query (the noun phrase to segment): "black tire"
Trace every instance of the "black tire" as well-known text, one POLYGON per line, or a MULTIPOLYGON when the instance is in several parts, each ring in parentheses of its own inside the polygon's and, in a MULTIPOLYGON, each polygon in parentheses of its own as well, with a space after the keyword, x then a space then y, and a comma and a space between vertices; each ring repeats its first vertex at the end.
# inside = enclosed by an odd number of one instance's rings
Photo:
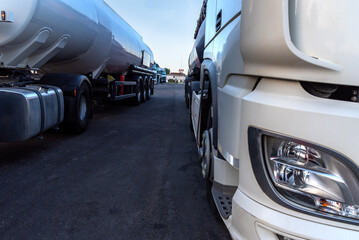
POLYGON ((192 120, 192 111, 191 113, 192 109, 192 95, 190 95, 189 102, 189 116, 190 122, 189 126, 191 131, 194 132, 192 120))
MULTIPOLYGON (((209 176, 205 179, 206 189, 207 200, 209 205, 210 211, 217 221, 221 222, 221 217, 218 211, 217 207, 213 198, 212 191, 213 184, 214 178, 214 167, 213 158, 212 156, 210 161, 209 168, 209 172, 210 172, 209 176)), ((212 128, 212 119, 211 110, 213 106, 211 105, 208 113, 207 122, 207 127, 206 129, 208 130, 212 128)), ((212 155, 212 139, 210 142, 211 146, 210 147, 211 157, 212 155)))
POLYGON ((190 122, 189 126, 191 131, 193 132, 194 131, 192 121, 192 92, 191 87, 189 82, 186 83, 188 84, 186 90, 185 88, 185 93, 188 98, 188 100, 186 98, 186 103, 189 110, 189 116, 190 122), (188 101, 188 105, 187 102, 187 100, 188 101))
POLYGON ((76 133, 81 133, 85 131, 88 127, 90 119, 91 113, 91 98, 89 86, 84 82, 85 83, 82 83, 77 93, 76 99, 75 101, 74 116, 75 122, 74 120, 73 126, 75 130, 76 133))
POLYGON ((191 92, 191 87, 189 86, 188 85, 185 89, 185 98, 187 109, 190 109, 191 102, 190 99, 191 101, 192 90, 191 92))
POLYGON ((184 86, 185 90, 185 101, 187 109, 189 109, 189 96, 188 98, 189 94, 189 78, 186 78, 185 81, 185 88, 184 86))
POLYGON ((145 97, 146 92, 145 94, 144 82, 142 79, 140 82, 140 89, 141 101, 143 104, 146 100, 146 95, 145 97))
POLYGON ((154 95, 154 85, 155 85, 152 78, 150 82, 151 82, 151 95, 154 95))
POLYGON ((151 96, 151 91, 150 82, 148 81, 146 81, 146 100, 150 100, 151 96))
POLYGON ((133 104, 131 105, 138 106, 141 104, 141 94, 140 85, 140 81, 138 81, 138 86, 136 92, 136 96, 132 98, 131 103, 133 104))

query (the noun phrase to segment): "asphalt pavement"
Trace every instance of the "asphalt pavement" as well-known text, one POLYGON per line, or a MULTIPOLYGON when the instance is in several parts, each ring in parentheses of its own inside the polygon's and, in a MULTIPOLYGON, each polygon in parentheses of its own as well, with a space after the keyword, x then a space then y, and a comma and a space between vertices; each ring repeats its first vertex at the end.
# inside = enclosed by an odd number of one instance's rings
POLYGON ((109 104, 95 111, 89 130, 79 136, 63 131, 58 132, 52 131, 45 133, 43 139, 32 139, 25 142, 0 145, 0 240, 14 239, 18 240, 43 239, 106 239, 229 239, 229 235, 223 224, 214 218, 207 203, 204 181, 201 176, 201 171, 193 135, 189 127, 189 119, 184 100, 184 86, 173 84, 156 85, 155 94, 151 100, 136 107, 123 103, 109 104))

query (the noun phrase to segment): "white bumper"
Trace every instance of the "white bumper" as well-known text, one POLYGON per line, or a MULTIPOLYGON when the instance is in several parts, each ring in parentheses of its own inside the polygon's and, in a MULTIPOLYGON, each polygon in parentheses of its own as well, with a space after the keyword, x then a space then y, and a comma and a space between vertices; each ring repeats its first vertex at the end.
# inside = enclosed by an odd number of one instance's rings
POLYGON ((345 228, 339 224, 338 226, 325 224, 313 221, 310 219, 285 214, 260 204, 247 196, 238 190, 233 200, 233 206, 232 227, 229 229, 231 234, 234 239, 243 239, 254 240, 258 239, 273 240, 278 240, 277 234, 293 239, 321 239, 325 240, 352 239, 359 239, 359 231, 345 228))

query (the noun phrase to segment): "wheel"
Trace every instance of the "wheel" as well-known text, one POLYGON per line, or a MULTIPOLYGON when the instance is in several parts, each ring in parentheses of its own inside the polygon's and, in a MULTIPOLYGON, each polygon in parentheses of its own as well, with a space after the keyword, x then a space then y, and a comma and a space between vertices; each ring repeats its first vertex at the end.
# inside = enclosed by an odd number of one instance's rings
POLYGON ((185 100, 187 108, 188 110, 189 108, 189 103, 190 105, 189 96, 191 91, 190 90, 190 81, 189 83, 190 79, 188 78, 186 78, 185 83, 185 100))
POLYGON ((151 95, 154 95, 154 85, 155 85, 152 79, 151 79, 150 83, 151 81, 151 95))
POLYGON ((144 82, 145 81, 141 80, 140 85, 140 89, 141 101, 142 103, 146 101, 146 92, 144 86, 144 82))
POLYGON ((211 212, 218 221, 221 219, 221 218, 212 195, 212 189, 214 178, 214 164, 213 162, 214 158, 212 150, 213 134, 212 123, 213 107, 211 104, 209 111, 207 121, 207 127, 202 136, 201 156, 200 157, 201 161, 202 175, 204 177, 206 185, 206 189, 207 199, 211 212))
POLYGON ((189 98, 189 118, 190 122, 189 124, 190 130, 193 132, 194 131, 192 121, 192 95, 190 95, 189 98))
POLYGON ((189 109, 191 103, 190 102, 190 91, 191 93, 190 88, 188 85, 186 88, 185 86, 185 101, 187 109, 189 109))
POLYGON ((88 127, 90 118, 91 110, 91 102, 90 91, 89 87, 86 83, 82 83, 78 91, 78 93, 76 97, 75 104, 76 104, 74 110, 75 114, 74 118, 75 120, 73 124, 74 124, 75 131, 78 133, 81 133, 85 131, 88 127))
POLYGON ((200 157, 201 159, 202 175, 205 180, 209 180, 208 179, 210 175, 211 153, 211 143, 210 134, 209 130, 205 130, 202 137, 202 154, 200 157))
POLYGON ((131 100, 133 105, 135 106, 139 106, 141 103, 141 94, 140 83, 139 81, 138 86, 136 92, 136 96, 131 99, 133 100, 131 100))
POLYGON ((146 89, 145 87, 146 91, 146 100, 150 100, 151 96, 151 90, 149 81, 147 81, 146 84, 146 89))

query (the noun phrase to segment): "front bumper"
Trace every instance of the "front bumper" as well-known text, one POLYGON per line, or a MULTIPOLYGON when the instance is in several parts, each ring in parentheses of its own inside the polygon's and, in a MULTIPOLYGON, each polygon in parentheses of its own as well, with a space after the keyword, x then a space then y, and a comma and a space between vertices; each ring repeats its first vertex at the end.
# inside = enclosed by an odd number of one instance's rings
POLYGON ((258 239, 273 240, 278 240, 277 234, 291 239, 321 239, 325 240, 352 239, 359 239, 359 230, 348 229, 339 224, 336 226, 313 221, 306 218, 301 218, 304 216, 294 216, 286 214, 265 206, 255 201, 247 196, 238 189, 233 199, 233 206, 232 225, 229 230, 233 239, 246 239, 254 240, 258 239))

